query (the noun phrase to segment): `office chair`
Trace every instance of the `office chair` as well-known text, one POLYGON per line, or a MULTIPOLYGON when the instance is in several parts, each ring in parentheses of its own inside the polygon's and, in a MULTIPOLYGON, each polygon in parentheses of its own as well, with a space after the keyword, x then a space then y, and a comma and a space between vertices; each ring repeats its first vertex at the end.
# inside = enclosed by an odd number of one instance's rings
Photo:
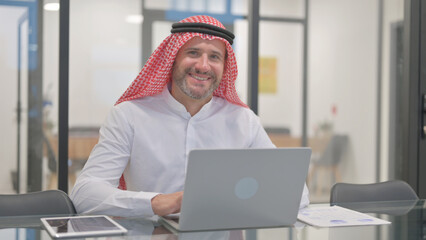
POLYGON ((0 217, 9 216, 17 216, 40 215, 72 214, 76 214, 76 211, 72 202, 66 193, 62 191, 58 190, 47 190, 45 191, 35 192, 23 194, 9 194, 11 195, 0 194, 0 217))
POLYGON ((393 180, 384 182, 369 184, 359 184, 337 183, 332 187, 330 197, 330 205, 335 205, 339 203, 368 202, 383 201, 412 200, 417 200, 419 199, 414 190, 406 182, 399 180, 393 180))

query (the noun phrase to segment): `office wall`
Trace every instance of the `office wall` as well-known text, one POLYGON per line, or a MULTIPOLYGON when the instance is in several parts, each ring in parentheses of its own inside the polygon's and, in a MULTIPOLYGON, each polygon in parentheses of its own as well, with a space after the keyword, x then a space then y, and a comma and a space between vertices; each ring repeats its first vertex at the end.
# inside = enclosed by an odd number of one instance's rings
MULTIPOLYGON (((303 52, 303 28, 301 24, 297 23, 261 21, 259 28, 259 58, 272 58, 276 60, 276 92, 272 93, 264 93, 260 92, 259 96, 258 111, 262 123, 265 127, 282 128, 289 128, 293 136, 301 136, 302 126, 302 82, 303 66, 302 62, 303 52)), ((247 37, 248 33, 248 23, 244 20, 239 20, 235 25, 236 27, 235 32, 237 36, 234 47, 237 53, 237 60, 239 68, 239 75, 237 85, 239 94, 245 101, 247 98, 247 89, 248 41, 247 37)))
MULTIPOLYGON (((140 0, 126 0, 126 4, 120 4, 115 0, 97 1, 84 1, 74 0, 70 5, 70 38, 69 113, 70 117, 69 122, 70 127, 85 127, 89 126, 98 127, 102 124, 109 110, 139 72, 141 68, 140 52, 141 47, 140 43, 141 35, 140 24, 126 22, 128 16, 141 14, 140 0)), ((45 11, 45 42, 49 47, 45 52, 45 60, 44 77, 45 89, 53 103, 49 116, 54 125, 53 134, 57 132, 58 62, 59 13, 55 11, 45 11)))
POLYGON ((43 32, 43 43, 45 47, 43 49, 43 86, 44 100, 49 104, 45 104, 44 109, 44 122, 48 122, 52 125, 51 134, 56 134, 58 125, 58 109, 59 75, 59 11, 44 11, 43 32))
POLYGON ((126 16, 141 14, 140 0, 126 0, 126 4, 111 0, 105 1, 73 1, 70 6, 70 110, 70 127, 77 126, 100 126, 109 110, 139 72, 141 68, 140 57, 141 53, 141 33, 140 24, 126 22, 126 16))

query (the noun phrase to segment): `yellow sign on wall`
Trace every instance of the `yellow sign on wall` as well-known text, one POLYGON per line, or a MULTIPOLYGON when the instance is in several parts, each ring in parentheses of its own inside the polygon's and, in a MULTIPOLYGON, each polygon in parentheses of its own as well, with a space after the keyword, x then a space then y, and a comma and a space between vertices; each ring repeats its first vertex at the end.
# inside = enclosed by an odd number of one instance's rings
POLYGON ((277 93, 277 59, 274 57, 260 57, 259 62, 259 93, 266 93, 273 94, 277 93))

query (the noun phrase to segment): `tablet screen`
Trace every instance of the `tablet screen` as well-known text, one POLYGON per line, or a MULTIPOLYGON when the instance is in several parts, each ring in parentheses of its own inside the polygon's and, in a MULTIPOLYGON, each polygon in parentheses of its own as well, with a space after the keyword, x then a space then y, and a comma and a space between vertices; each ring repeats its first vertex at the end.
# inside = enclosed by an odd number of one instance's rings
POLYGON ((65 237, 92 236, 96 236, 116 234, 123 234, 127 232, 127 230, 107 216, 74 216, 70 217, 43 218, 41 220, 46 229, 52 237, 58 238, 65 237))

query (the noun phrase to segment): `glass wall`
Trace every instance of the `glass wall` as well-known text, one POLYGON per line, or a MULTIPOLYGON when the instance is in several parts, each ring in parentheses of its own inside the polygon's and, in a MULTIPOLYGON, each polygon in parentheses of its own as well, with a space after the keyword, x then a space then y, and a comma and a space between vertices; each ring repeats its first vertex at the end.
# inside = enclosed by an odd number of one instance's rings
POLYGON ((330 186, 336 181, 359 183, 369 183, 386 180, 394 177, 388 164, 393 164, 395 153, 391 153, 396 146, 395 121, 398 116, 393 115, 398 99, 395 84, 403 80, 397 76, 401 71, 403 62, 395 55, 402 44, 401 32, 398 33, 403 20, 403 1, 343 1, 326 0, 311 2, 309 19, 308 72, 309 79, 308 92, 309 105, 308 124, 308 136, 313 139, 310 143, 313 149, 318 149, 312 160, 312 174, 309 183, 313 198, 328 199, 330 186), (317 147, 316 138, 319 143, 317 147))
POLYGON ((309 33, 309 95, 308 134, 311 139, 310 144, 316 151, 312 161, 312 173, 309 182, 313 198, 324 196, 324 200, 328 199, 330 186, 337 181, 361 183, 371 183, 377 181, 378 153, 378 113, 381 108, 377 105, 379 94, 378 86, 380 69, 379 56, 381 50, 379 46, 379 38, 381 34, 379 1, 325 1, 312 1, 310 6, 309 33))
POLYGON ((140 0, 126 0, 124 5, 122 1, 112 0, 103 1, 95 0, 84 1, 74 0, 70 2, 70 29, 69 102, 69 191, 71 191, 76 177, 86 161, 93 147, 98 142, 98 131, 107 113, 140 70, 141 62, 141 26, 142 20, 140 0))
MULTIPOLYGON (((398 93, 403 65, 402 54, 402 39, 403 1, 338 1, 332 0, 310 1, 299 0, 275 1, 260 1, 259 58, 259 115, 264 126, 275 144, 280 147, 293 147, 302 146, 303 138, 306 137, 308 146, 313 150, 309 175, 307 180, 312 202, 321 202, 328 201, 331 187, 336 182, 370 183, 394 178, 394 160, 398 153, 399 147, 397 105, 401 100, 398 93), (307 90, 306 103, 303 97, 303 90, 307 90), (304 117, 307 122, 305 130, 303 124, 304 117), (307 112, 302 112, 305 105, 307 112)), ((243 79, 247 79, 244 61, 240 61, 243 79)), ((245 24, 242 31, 246 29, 247 23, 243 20, 245 24)), ((245 42, 242 48, 248 49, 245 42)))
POLYGON ((43 151, 44 127, 43 119, 48 110, 50 104, 45 87, 42 83, 43 55, 44 50, 41 43, 43 23, 40 5, 35 1, 28 2, 18 1, 0 1, 0 78, 3 84, 0 92, 2 115, 0 122, 0 131, 2 135, 0 142, 1 180, 0 193, 11 193, 42 190, 44 182, 42 174, 43 169, 47 167, 47 162, 43 151))
MULTIPOLYGON (((28 77, 28 66, 29 38, 21 36, 28 36, 29 27, 28 12, 29 11, 27 6, 1 4, 0 7, 0 52, 0 77, 2 84, 0 91, 2 115, 0 122, 0 132, 2 133, 0 149, 2 167, 0 176, 1 180, 0 189, 0 193, 12 193, 16 191, 18 182, 17 180, 18 170, 17 172, 18 156, 24 170, 26 162, 24 162, 27 151, 26 146, 28 113, 23 109, 28 109, 27 93, 28 77)), ((25 180, 25 174, 22 174, 21 180, 25 180)), ((24 181, 21 181, 19 185, 25 186, 24 181)))
MULTIPOLYGON (((402 45, 403 0, 363 0, 359 1, 321 0, 312 1, 298 0, 264 0, 260 2, 259 45, 259 116, 270 137, 278 147, 299 147, 305 137, 313 152, 308 183, 312 202, 328 201, 330 188, 337 181, 360 183, 375 182, 394 178, 394 162, 399 147, 397 106, 400 101, 398 92, 403 64, 402 45)), ((72 0, 70 4, 70 50, 69 151, 70 192, 74 182, 98 138, 98 130, 112 106, 136 76, 151 53, 170 31, 170 24, 191 15, 208 14, 220 19, 236 36, 234 44, 239 70, 237 89, 241 98, 247 102, 248 57, 248 24, 247 17, 249 0, 198 1, 138 0, 72 0)), ((58 108, 59 14, 57 0, 44 0, 41 7, 21 5, 0 4, 0 39, 1 43, 0 76, 4 83, 0 95, 3 112, 0 127, 3 134, 0 155, 2 163, 0 193, 17 192, 17 173, 21 192, 37 189, 28 179, 40 179, 40 189, 56 188, 58 108), (34 52, 40 53, 39 68, 34 68, 33 62, 34 52), (35 32, 42 34, 42 45, 29 36, 35 32), (38 16, 43 24, 37 26, 30 16, 38 16), (20 166, 17 172, 18 158, 20 166)))
POLYGON ((43 189, 57 189, 58 173, 57 169, 58 165, 58 116, 59 98, 58 94, 59 90, 59 0, 47 0, 42 1, 43 13, 43 40, 42 40, 44 48, 43 55, 43 78, 44 100, 45 98, 43 121, 44 122, 43 131, 45 136, 43 144, 44 152, 43 156, 46 163, 42 173, 43 179, 43 189))
POLYGON ((323 0, 319 1, 261 1, 259 92, 259 114, 264 125, 276 145, 284 147, 301 146, 303 130, 306 130, 308 146, 312 148, 313 153, 308 181, 312 202, 328 202, 330 189, 335 182, 369 183, 386 180, 393 177, 393 164, 398 146, 396 106, 399 100, 397 91, 403 62, 401 58, 403 9, 403 1, 346 1, 323 0), (302 112, 303 103, 302 91, 307 87, 307 115, 302 112), (304 47, 304 27, 307 27, 307 46, 304 47), (273 66, 262 65, 262 61, 271 61, 273 66), (306 116, 307 126, 303 129, 302 118, 306 116), (263 74, 263 71, 274 71, 272 75, 263 74), (306 74, 307 85, 303 85, 304 73, 306 74), (305 50, 307 58, 305 65, 303 56, 305 50), (276 11, 276 9, 288 9, 285 11, 276 11), (273 56, 270 60, 264 56, 273 56))

